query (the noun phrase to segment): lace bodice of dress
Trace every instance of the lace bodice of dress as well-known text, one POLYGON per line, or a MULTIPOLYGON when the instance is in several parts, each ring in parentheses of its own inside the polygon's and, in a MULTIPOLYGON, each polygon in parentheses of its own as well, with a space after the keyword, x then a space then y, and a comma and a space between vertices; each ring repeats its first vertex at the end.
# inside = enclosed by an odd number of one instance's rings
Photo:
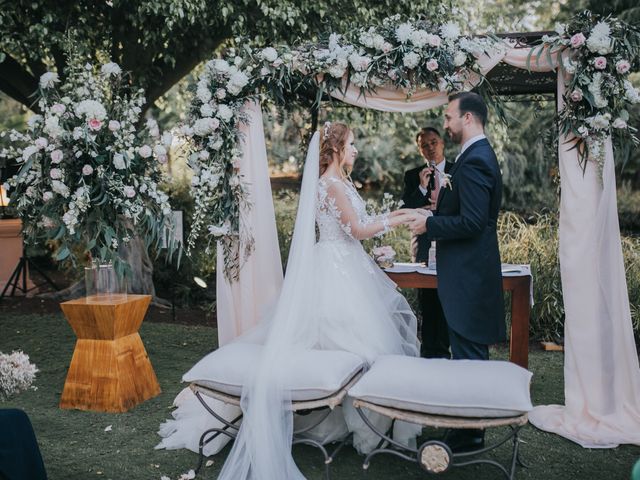
POLYGON ((320 234, 319 241, 356 241, 382 234, 388 230, 388 224, 385 216, 372 216, 367 213, 365 202, 351 183, 334 177, 321 177, 318 184, 318 197, 316 207, 316 221, 320 234))

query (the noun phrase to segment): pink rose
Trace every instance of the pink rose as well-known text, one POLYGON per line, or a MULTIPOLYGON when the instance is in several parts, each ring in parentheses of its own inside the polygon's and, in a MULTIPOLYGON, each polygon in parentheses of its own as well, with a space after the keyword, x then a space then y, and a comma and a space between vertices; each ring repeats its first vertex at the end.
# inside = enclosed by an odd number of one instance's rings
POLYGON ((623 74, 627 73, 630 69, 631 65, 629 64, 631 63, 626 60, 619 60, 616 64, 616 70, 619 74, 623 74))
POLYGON ((571 37, 570 42, 572 47, 574 48, 578 48, 584 44, 586 40, 585 36, 581 33, 576 33, 571 37))
POLYGON ((55 149, 57 150, 52 151, 50 155, 52 163, 56 164, 61 162, 64 156, 63 152, 61 150, 55 149))
POLYGON ((437 60, 433 59, 431 59, 427 62, 426 66, 429 71, 433 71, 437 70, 439 65, 438 64, 437 60))
POLYGON ((91 118, 93 119, 89 119, 88 124, 89 128, 92 130, 96 131, 100 129, 102 125, 102 121, 99 120, 95 118, 91 118))
POLYGON ((93 169, 91 165, 87 164, 85 164, 82 169, 82 171, 83 175, 87 176, 92 174, 93 173, 93 169))
POLYGON ((581 89, 577 88, 571 92, 570 97, 573 102, 578 102, 582 100, 583 98, 583 93, 581 89))
POLYGON ((393 48, 393 46, 392 44, 388 42, 384 42, 382 46, 382 50, 385 54, 390 52, 393 48))
POLYGON ((601 56, 594 58, 594 64, 595 68, 599 70, 603 70, 606 68, 607 62, 606 58, 602 56, 601 56))
POLYGON ((135 191, 134 187, 130 186, 125 186, 123 190, 126 197, 129 198, 133 198, 135 195, 135 191))
POLYGON ((40 149, 42 149, 48 146, 48 141, 47 139, 43 137, 40 137, 35 140, 35 145, 40 149))
POLYGON ((66 108, 64 104, 59 103, 55 103, 57 104, 52 105, 51 109, 52 113, 57 114, 55 115, 60 115, 65 112, 66 108))

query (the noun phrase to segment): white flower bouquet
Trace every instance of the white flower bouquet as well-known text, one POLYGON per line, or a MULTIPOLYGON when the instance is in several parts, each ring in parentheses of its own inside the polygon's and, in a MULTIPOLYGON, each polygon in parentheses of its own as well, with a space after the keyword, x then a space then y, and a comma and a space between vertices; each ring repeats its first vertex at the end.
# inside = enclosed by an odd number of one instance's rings
POLYGON ((90 64, 71 63, 63 82, 55 72, 46 72, 40 79, 38 108, 41 114, 30 116, 26 133, 11 131, 0 134, 9 136, 10 146, 0 152, 0 156, 17 163, 20 172, 9 181, 12 204, 23 221, 25 241, 53 240, 57 242, 56 259, 76 262, 79 252, 89 252, 93 258, 113 262, 117 272, 121 275, 127 267, 119 258, 117 249, 138 234, 149 244, 159 239, 165 228, 170 227, 171 210, 167 195, 160 190, 161 172, 159 166, 167 161, 167 152, 172 139, 170 134, 160 135, 157 123, 151 119, 141 126, 141 107, 145 102, 141 91, 134 90, 118 65, 111 62, 97 68, 90 64))
POLYGON ((620 134, 630 136, 632 141, 637 144, 636 129, 629 125, 629 106, 640 102, 640 92, 630 82, 629 75, 640 54, 640 29, 611 17, 602 17, 586 11, 575 16, 566 24, 556 24, 556 35, 543 37, 542 45, 531 52, 544 57, 551 63, 555 57, 559 68, 570 78, 567 82, 563 108, 559 115, 560 132, 576 142, 581 161, 590 159, 596 162, 601 170, 604 162, 604 141, 614 130, 620 134))
POLYGON ((14 395, 30 387, 38 370, 35 365, 29 362, 29 356, 20 351, 14 351, 10 354, 5 354, 0 351, 0 398, 5 400, 14 395))

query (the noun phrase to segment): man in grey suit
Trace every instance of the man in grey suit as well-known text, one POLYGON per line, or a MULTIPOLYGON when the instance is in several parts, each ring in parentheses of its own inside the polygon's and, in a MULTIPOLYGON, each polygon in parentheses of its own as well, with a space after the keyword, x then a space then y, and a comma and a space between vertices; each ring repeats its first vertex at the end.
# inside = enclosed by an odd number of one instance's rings
MULTIPOLYGON (((483 132, 487 117, 487 107, 479 95, 469 92, 451 95, 445 114, 445 131, 454 142, 463 145, 450 174, 449 182, 440 189, 436 212, 416 210, 410 213, 408 225, 414 234, 425 234, 429 240, 435 240, 437 245, 438 293, 449 329, 452 359, 489 359, 488 345, 504 340, 506 331, 504 313, 501 266, 496 227, 502 192, 501 175, 495 154, 483 132)), ((480 448, 484 443, 484 431, 454 431, 448 441, 457 451, 480 448)))

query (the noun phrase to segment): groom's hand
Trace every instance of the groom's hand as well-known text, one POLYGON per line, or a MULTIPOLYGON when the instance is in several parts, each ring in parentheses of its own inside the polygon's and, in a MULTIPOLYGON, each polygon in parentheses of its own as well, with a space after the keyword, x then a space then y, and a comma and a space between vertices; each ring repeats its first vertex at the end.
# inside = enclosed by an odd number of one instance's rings
POLYGON ((432 215, 430 211, 424 210, 418 209, 420 210, 414 210, 405 214, 405 223, 414 235, 418 235, 422 234, 426 232, 426 221, 428 217, 432 215))

